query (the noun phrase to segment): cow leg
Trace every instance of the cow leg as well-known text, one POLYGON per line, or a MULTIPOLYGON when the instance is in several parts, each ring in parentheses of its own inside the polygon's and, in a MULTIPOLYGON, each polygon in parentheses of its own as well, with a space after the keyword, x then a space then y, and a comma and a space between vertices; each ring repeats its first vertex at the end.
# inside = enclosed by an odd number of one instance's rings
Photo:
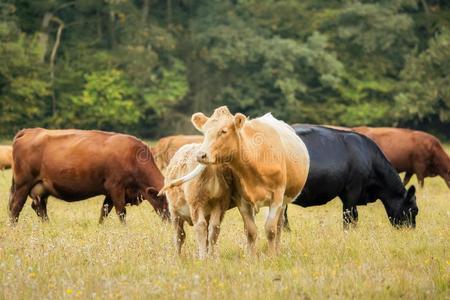
POLYGON ((215 206, 211 212, 211 214, 208 226, 208 255, 213 256, 215 251, 215 247, 220 233, 220 225, 223 218, 225 212, 222 208, 220 204, 219 204, 215 206))
POLYGON ((291 230, 288 218, 287 209, 287 205, 286 207, 283 214, 284 215, 283 222, 283 227, 285 231, 290 232, 291 230))
POLYGON ((280 214, 277 225, 276 245, 276 249, 277 253, 279 253, 280 247, 281 232, 283 227, 285 223, 284 214, 287 208, 287 204, 282 207, 282 211, 280 214))
POLYGON ((196 237, 198 248, 198 254, 200 259, 202 259, 206 258, 208 245, 208 234, 207 221, 205 217, 204 213, 202 209, 192 209, 191 212, 192 220, 194 225, 194 229, 196 237))
POLYGON ((269 213, 265 225, 266 236, 268 241, 269 250, 269 254, 273 256, 278 253, 277 240, 279 240, 278 233, 278 229, 279 219, 282 218, 283 206, 278 201, 271 203, 269 209, 269 213))
POLYGON ((424 178, 425 180, 424 176, 418 176, 418 181, 420 185, 420 186, 423 190, 424 186, 424 178))
POLYGON ((126 224, 126 216, 125 199, 124 190, 122 189, 115 189, 111 194, 110 192, 112 202, 115 208, 117 214, 122 224, 126 224))
POLYGON ((103 223, 105 218, 108 216, 111 211, 113 207, 113 203, 110 196, 106 196, 103 203, 100 216, 99 223, 100 224, 102 224, 103 223))
POLYGON ((240 200, 236 200, 236 204, 243 220, 244 225, 244 229, 247 235, 247 249, 249 254, 253 256, 256 255, 256 249, 255 247, 257 235, 257 229, 254 218, 254 211, 252 207, 242 199, 238 199, 240 200))
POLYGON ((47 202, 48 196, 43 196, 37 195, 33 197, 32 196, 33 201, 31 206, 36 213, 38 217, 40 217, 42 221, 46 222, 50 220, 49 219, 47 213, 47 202))
POLYGON ((184 220, 179 217, 175 215, 174 214, 173 220, 172 222, 175 230, 174 241, 178 255, 181 255, 181 249, 184 243, 186 235, 184 229, 184 220))
POLYGON ((344 230, 349 230, 351 225, 352 228, 356 227, 358 220, 358 214, 357 207, 355 206, 346 206, 344 203, 343 212, 343 226, 344 230))
POLYGON ((429 175, 428 171, 427 173, 428 167, 423 163, 415 163, 414 166, 414 170, 418 180, 419 184, 421 188, 424 188, 424 180, 427 175, 429 175))
POLYGON ((18 220, 19 215, 27 199, 28 194, 30 190, 30 187, 26 185, 22 185, 18 187, 15 185, 11 186, 11 191, 9 199, 9 215, 11 224, 16 224, 18 220))
POLYGON ((404 177, 403 184, 406 186, 410 180, 413 174, 413 173, 410 172, 406 172, 404 177))
POLYGON ((343 203, 343 226, 344 230, 348 230, 350 228, 350 224, 354 228, 357 224, 358 218, 358 214, 356 204, 361 197, 362 191, 361 187, 362 185, 358 182, 354 182, 354 184, 348 186, 342 195, 339 196, 343 203))

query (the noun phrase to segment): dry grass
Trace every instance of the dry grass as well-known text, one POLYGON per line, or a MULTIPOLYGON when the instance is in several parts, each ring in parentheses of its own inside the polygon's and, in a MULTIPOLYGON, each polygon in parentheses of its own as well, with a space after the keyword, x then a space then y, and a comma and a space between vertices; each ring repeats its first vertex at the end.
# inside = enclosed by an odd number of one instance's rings
POLYGON ((196 250, 191 227, 187 232, 187 242, 180 258, 175 255, 172 243, 172 228, 158 219, 148 203, 128 208, 128 224, 122 227, 114 213, 102 227, 97 224, 102 198, 72 204, 53 199, 49 200, 50 223, 42 225, 27 202, 16 228, 7 226, 7 199, 11 172, 0 172, 0 194, 3 207, 0 211, 0 299, 77 298, 158 298, 171 299, 186 298, 203 299, 256 298, 260 299, 313 298, 395 298, 448 299, 450 279, 450 212, 449 208, 450 192, 440 178, 426 180, 426 187, 418 192, 418 228, 413 231, 392 229, 380 202, 360 208, 360 223, 358 228, 347 233, 342 232, 341 205, 338 200, 321 207, 305 209, 294 207, 290 208, 291 233, 284 233, 282 239, 282 256, 269 259, 263 231, 263 214, 258 215, 259 238, 257 259, 246 257, 243 250, 245 243, 242 223, 236 209, 226 215, 219 240, 219 257, 205 261, 198 261, 195 257, 196 250))

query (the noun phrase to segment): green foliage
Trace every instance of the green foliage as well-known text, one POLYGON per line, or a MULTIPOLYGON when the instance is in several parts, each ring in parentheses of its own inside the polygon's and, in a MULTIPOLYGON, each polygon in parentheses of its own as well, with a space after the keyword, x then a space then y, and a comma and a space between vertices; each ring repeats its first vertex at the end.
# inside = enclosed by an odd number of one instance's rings
POLYGON ((12 131, 20 129, 21 126, 36 126, 40 116, 46 112, 50 87, 48 81, 49 75, 39 62, 39 58, 42 54, 42 49, 37 41, 37 37, 24 34, 17 27, 10 14, 13 10, 12 6, 4 6, 0 23, 0 134, 6 134, 12 131))
POLYGON ((140 112, 131 97, 135 94, 134 90, 128 85, 120 71, 113 69, 112 70, 96 72, 86 75, 86 82, 81 95, 72 97, 67 108, 63 109, 65 115, 56 117, 56 122, 60 122, 64 126, 68 125, 79 128, 97 128, 107 130, 123 130, 130 126, 137 124, 140 116, 140 112))
POLYGON ((443 1, 391 0, 330 1, 320 0, 159 1, 107 0, 79 1, 47 0, 41 1, 5 0, 0 5, 0 135, 13 135, 19 128, 32 126, 95 128, 124 131, 144 136, 155 137, 178 131, 189 132, 188 120, 191 113, 198 111, 208 112, 220 105, 228 105, 233 110, 256 116, 269 111, 288 122, 303 122, 348 125, 412 125, 438 129, 450 125, 449 52, 450 5, 443 1), (62 30, 60 44, 56 43, 58 29, 62 30))
POLYGON ((171 68, 162 68, 158 77, 153 79, 153 84, 144 90, 143 94, 145 101, 145 108, 151 108, 158 115, 162 115, 167 109, 181 101, 188 91, 188 83, 185 74, 185 65, 180 61, 176 61, 171 68))
POLYGON ((446 30, 431 40, 429 48, 418 55, 411 55, 408 60, 404 69, 401 74, 402 82, 399 89, 399 92, 395 99, 398 107, 400 108, 398 114, 421 119, 436 116, 441 122, 450 122, 450 116, 450 31, 446 30))

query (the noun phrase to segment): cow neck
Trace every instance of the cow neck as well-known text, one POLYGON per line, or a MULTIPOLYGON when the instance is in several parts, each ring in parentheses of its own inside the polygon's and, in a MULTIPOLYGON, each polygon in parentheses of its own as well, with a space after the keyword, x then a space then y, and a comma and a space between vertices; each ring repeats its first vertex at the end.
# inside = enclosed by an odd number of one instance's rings
POLYGON ((384 191, 378 196, 382 202, 384 206, 389 217, 394 217, 401 208, 403 203, 403 197, 406 192, 406 190, 398 174, 388 162, 386 158, 382 155, 380 150, 378 157, 375 161, 378 162, 376 166, 378 174, 380 174, 379 179, 384 187, 384 188, 380 190, 384 191))
POLYGON ((234 159, 230 162, 230 167, 234 172, 239 180, 244 192, 248 197, 250 193, 251 194, 257 195, 251 192, 257 187, 262 185, 258 184, 261 180, 260 175, 258 168, 258 162, 255 158, 259 157, 259 152, 258 148, 254 146, 252 148, 251 144, 246 141, 248 137, 245 136, 245 126, 238 134, 239 139, 238 142, 238 150, 236 155, 234 159))
POLYGON ((158 191, 159 191, 163 188, 164 184, 164 178, 162 174, 158 168, 157 169, 156 164, 152 164, 154 165, 154 168, 151 168, 149 173, 148 171, 148 175, 149 177, 148 179, 150 183, 151 181, 152 186, 158 191))
POLYGON ((401 196, 385 195, 385 194, 379 197, 384 206, 388 217, 392 218, 396 216, 396 214, 401 208, 403 197, 401 196), (392 199, 400 199, 394 202, 393 203, 392 199))
POLYGON ((142 170, 142 174, 144 178, 143 177, 140 181, 141 188, 145 189, 149 187, 152 187, 159 191, 163 188, 164 184, 164 178, 162 174, 156 165, 156 164, 152 155, 142 170))

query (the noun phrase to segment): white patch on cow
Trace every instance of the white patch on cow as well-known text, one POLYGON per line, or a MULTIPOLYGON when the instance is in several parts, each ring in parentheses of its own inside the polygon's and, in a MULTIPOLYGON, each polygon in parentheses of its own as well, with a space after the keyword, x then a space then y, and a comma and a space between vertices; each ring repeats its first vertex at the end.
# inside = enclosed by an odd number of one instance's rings
POLYGON ((268 218, 272 219, 275 218, 276 214, 277 211, 280 206, 279 205, 277 206, 273 206, 269 208, 269 211, 268 218))
POLYGON ((188 204, 186 204, 181 207, 177 208, 177 213, 181 216, 185 218, 191 219, 189 218, 191 218, 190 209, 188 204))
MULTIPOLYGON (((295 160, 304 154, 306 155, 306 169, 309 173, 310 159, 308 150, 306 146, 300 137, 296 134, 294 129, 289 125, 283 121, 277 119, 270 113, 268 113, 263 116, 257 119, 260 121, 274 128, 278 133, 285 148, 287 152, 286 154, 288 159, 295 160)), ((297 198, 300 195, 301 191, 300 189, 297 194, 293 199, 297 198)), ((307 177, 308 173, 304 175, 307 177)))
POLYGON ((209 186, 205 187, 210 193, 210 197, 215 198, 219 197, 221 193, 221 187, 219 179, 215 173, 208 181, 208 185, 209 186))

